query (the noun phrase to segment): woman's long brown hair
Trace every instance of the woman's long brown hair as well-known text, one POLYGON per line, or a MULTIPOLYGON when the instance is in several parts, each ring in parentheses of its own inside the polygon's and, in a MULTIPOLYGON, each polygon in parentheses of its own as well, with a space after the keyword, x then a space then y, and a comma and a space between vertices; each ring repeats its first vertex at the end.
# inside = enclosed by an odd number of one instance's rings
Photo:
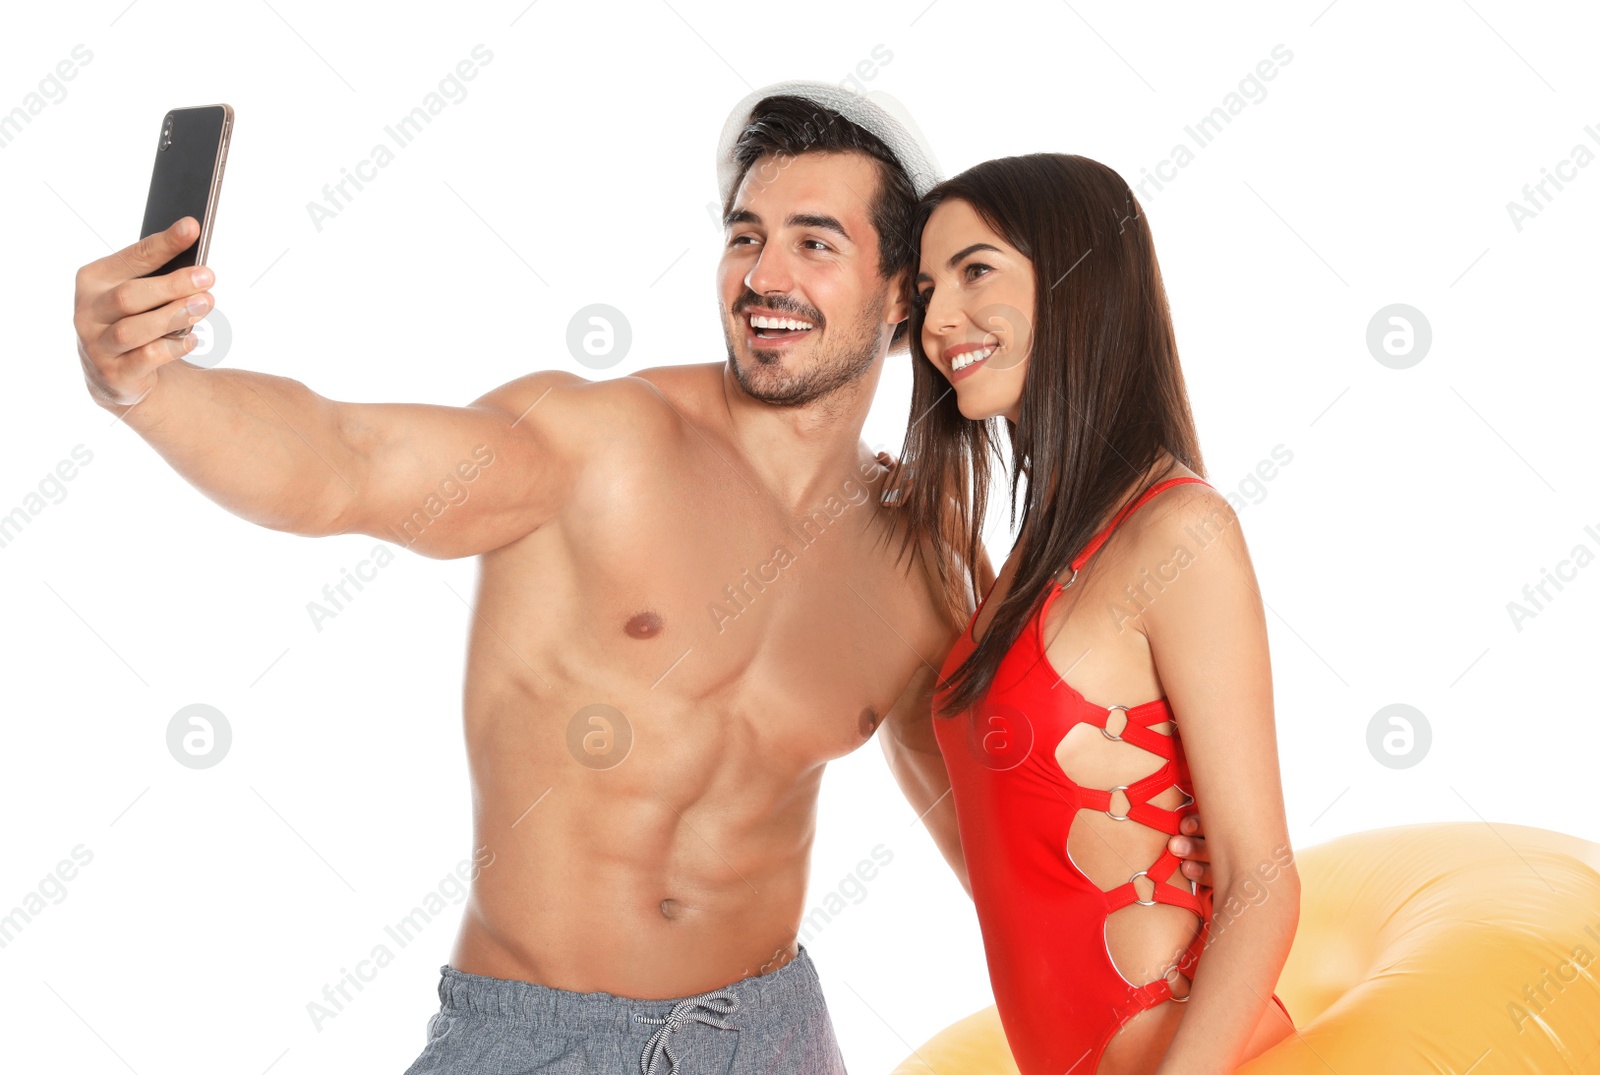
POLYGON ((965 623, 968 605, 963 589, 980 598, 977 570, 992 465, 1003 465, 998 440, 1004 430, 1011 440, 1011 526, 1016 530, 1019 483, 1026 478, 1016 574, 975 649, 940 687, 938 717, 964 712, 986 693, 1006 652, 1030 619, 1048 587, 1108 519, 1147 490, 1164 451, 1203 477, 1204 470, 1176 348, 1169 308, 1149 228, 1134 194, 1116 171, 1083 156, 1042 153, 989 160, 937 185, 918 205, 913 233, 918 249, 927 220, 939 203, 960 198, 1032 263, 1036 284, 1031 349, 1016 423, 1002 416, 972 422, 958 411, 954 390, 922 349, 923 308, 913 301, 909 329, 913 366, 911 419, 893 486, 909 516, 902 549, 921 538, 930 541, 945 603, 953 621, 965 623))

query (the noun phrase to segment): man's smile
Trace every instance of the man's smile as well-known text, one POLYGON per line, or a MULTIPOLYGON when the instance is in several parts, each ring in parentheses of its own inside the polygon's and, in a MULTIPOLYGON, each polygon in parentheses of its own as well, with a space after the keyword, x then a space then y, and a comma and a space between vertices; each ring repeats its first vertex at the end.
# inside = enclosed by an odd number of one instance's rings
POLYGON ((814 320, 761 307, 748 307, 739 314, 746 324, 748 341, 753 347, 758 340, 762 346, 769 346, 787 344, 803 338, 817 327, 814 320))

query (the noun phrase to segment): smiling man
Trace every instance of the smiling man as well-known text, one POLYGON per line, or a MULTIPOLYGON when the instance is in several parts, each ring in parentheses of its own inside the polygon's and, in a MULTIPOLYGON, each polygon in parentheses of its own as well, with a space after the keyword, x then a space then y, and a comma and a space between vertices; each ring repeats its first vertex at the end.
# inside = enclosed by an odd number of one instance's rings
POLYGON ((288 378, 181 362, 189 343, 162 334, 209 310, 210 269, 139 278, 194 241, 192 219, 79 270, 75 322, 89 390, 206 495, 247 520, 296 535, 389 534, 462 460, 492 451, 468 498, 439 516, 407 546, 429 557, 481 557, 463 697, 476 853, 493 861, 477 874, 424 1050, 407 1075, 462 1072, 839 1073, 845 1069, 808 951, 798 941, 824 766, 878 735, 898 781, 963 885, 965 878, 943 764, 932 736, 929 705, 935 672, 966 620, 939 595, 926 563, 896 560, 900 514, 880 501, 886 466, 863 445, 860 433, 891 345, 904 331, 910 209, 935 178, 933 159, 895 103, 818 83, 783 83, 747 97, 731 114, 718 164, 727 230, 717 277, 727 361, 656 367, 597 383, 553 369, 527 374, 464 406, 338 403, 288 378))

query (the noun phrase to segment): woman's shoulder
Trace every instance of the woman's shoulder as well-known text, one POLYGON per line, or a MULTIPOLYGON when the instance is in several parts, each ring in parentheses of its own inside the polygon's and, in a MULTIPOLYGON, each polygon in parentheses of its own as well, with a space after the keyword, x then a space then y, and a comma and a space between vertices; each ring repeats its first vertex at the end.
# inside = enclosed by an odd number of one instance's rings
MULTIPOLYGON (((1174 483, 1149 500, 1127 521, 1134 524, 1124 547, 1129 562, 1145 567, 1167 587, 1182 577, 1181 599, 1153 601, 1150 612, 1159 616, 1158 606, 1171 615, 1215 607, 1245 593, 1258 593, 1258 584, 1238 515, 1225 494, 1204 480, 1174 483)), ((1181 465, 1160 480, 1165 481, 1178 477, 1200 477, 1181 465)))

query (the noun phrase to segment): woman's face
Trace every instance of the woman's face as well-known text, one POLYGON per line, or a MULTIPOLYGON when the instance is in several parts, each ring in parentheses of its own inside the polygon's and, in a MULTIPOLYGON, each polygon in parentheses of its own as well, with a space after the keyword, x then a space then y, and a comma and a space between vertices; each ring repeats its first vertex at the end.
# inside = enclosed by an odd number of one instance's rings
POLYGON ((921 237, 919 273, 914 284, 918 303, 924 310, 920 344, 929 360, 952 384, 961 414, 974 421, 1002 414, 1016 422, 1030 347, 1036 284, 1032 262, 987 225, 967 201, 952 198, 939 204, 928 218, 921 237))

